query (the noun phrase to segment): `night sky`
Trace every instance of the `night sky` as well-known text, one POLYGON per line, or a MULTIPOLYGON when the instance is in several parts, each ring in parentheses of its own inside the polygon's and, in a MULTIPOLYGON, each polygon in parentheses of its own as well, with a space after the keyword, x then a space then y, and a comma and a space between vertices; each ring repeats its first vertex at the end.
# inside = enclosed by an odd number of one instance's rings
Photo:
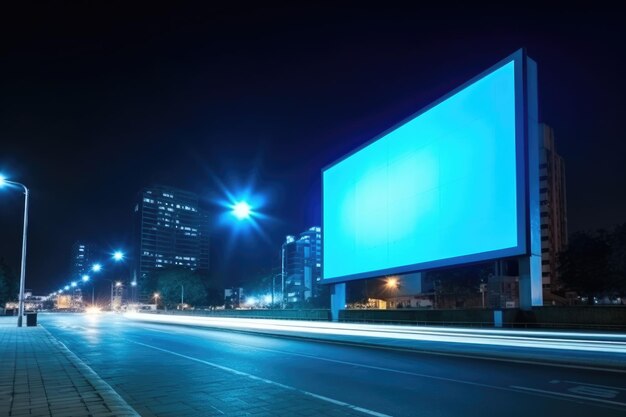
MULTIPOLYGON (((238 231, 216 221, 213 228, 212 269, 227 283, 246 282, 251 276, 278 264, 278 252, 285 235, 320 223, 320 169, 523 46, 539 67, 540 120, 555 128, 558 151, 566 158, 569 232, 612 226, 626 221, 625 50, 626 33, 623 14, 610 9, 537 9, 483 8, 449 5, 441 9, 389 7, 385 8, 301 6, 265 6, 255 9, 243 6, 161 7, 152 2, 140 7, 135 3, 56 2, 47 5, 23 3, 23 9, 0 11, 0 172, 29 186, 32 192, 27 287, 44 294, 69 281, 70 247, 75 240, 94 241, 104 250, 130 247, 133 201, 140 188, 158 183, 198 192, 215 220, 222 209, 215 201, 223 197, 218 182, 235 194, 247 187, 265 199, 258 230, 238 231)), ((22 194, 0 190, 0 254, 18 273, 21 247, 22 194)))

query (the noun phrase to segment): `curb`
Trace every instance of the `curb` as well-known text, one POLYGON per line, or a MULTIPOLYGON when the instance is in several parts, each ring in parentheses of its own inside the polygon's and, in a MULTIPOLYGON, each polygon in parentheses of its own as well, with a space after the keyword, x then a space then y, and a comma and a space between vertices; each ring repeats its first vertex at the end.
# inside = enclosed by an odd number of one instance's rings
POLYGON ((61 350, 83 375, 94 388, 102 398, 106 406, 110 410, 113 415, 120 417, 140 417, 140 414, 136 411, 107 383, 94 371, 64 344, 48 331, 45 327, 38 325, 48 336, 55 345, 61 350))

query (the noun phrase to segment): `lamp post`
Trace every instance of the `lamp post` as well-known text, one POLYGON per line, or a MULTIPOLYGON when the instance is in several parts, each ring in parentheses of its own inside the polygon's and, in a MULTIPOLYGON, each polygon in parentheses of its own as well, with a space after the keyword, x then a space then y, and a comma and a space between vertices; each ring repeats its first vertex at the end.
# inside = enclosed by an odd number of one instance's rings
POLYGON ((24 312, 24 302, 25 280, 26 255, 27 241, 28 212, 29 192, 28 188, 20 183, 8 180, 3 176, 0 175, 0 188, 6 185, 14 185, 22 188, 25 196, 24 203, 23 237, 22 242, 22 256, 21 261, 20 284, 18 315, 18 327, 22 327, 22 324, 24 312))
MULTIPOLYGON (((90 276, 86 274, 85 273, 82 277, 82 280, 85 284, 86 283, 90 280, 90 276)), ((92 301, 91 306, 95 305, 94 304, 94 285, 92 282, 92 301)), ((84 304, 84 299, 83 302, 84 304)))
MULTIPOLYGON (((111 300, 110 298, 111 311, 113 311, 113 299, 114 287, 116 293, 120 291, 118 289, 122 287, 122 282, 118 281, 113 285, 113 281, 111 281, 111 300)), ((121 306, 121 298, 122 298, 120 293, 120 308, 121 306)))

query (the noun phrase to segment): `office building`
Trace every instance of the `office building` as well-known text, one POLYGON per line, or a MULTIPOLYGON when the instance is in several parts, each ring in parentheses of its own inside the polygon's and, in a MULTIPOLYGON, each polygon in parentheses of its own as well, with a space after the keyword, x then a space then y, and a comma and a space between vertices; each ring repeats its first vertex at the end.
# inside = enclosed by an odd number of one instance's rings
POLYGON ((312 227, 296 236, 291 235, 287 236, 285 241, 282 246, 282 271, 285 288, 284 299, 286 303, 292 303, 303 302, 315 297, 319 294, 322 276, 321 271, 321 253, 322 249, 321 240, 321 227, 312 227))
POLYGON ((552 128, 544 124, 540 124, 540 205, 541 227, 542 273, 542 278, 544 293, 544 299, 550 300, 550 294, 560 293, 562 289, 558 274, 558 254, 566 248, 568 238, 567 231, 566 183, 565 168, 563 158, 556 152, 554 132, 552 128))
POLYGON ((73 244, 71 251, 71 256, 70 275, 73 280, 83 276, 84 274, 88 274, 90 270, 92 260, 93 248, 92 246, 80 241, 73 244))
POLYGON ((135 214, 135 240, 134 244, 135 274, 138 283, 140 298, 145 299, 147 295, 149 279, 154 272, 163 268, 174 267, 204 271, 209 270, 209 220, 207 215, 199 206, 199 196, 193 193, 166 186, 156 185, 144 189, 139 192, 134 210, 135 214))

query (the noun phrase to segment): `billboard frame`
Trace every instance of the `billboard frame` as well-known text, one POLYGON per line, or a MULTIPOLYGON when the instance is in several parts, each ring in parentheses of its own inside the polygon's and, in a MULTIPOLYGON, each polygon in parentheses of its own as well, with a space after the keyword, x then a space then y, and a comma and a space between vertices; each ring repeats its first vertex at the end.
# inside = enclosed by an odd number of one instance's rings
POLYGON ((366 279, 413 272, 422 272, 430 270, 490 261, 506 258, 530 256, 537 243, 530 226, 538 226, 538 205, 534 214, 530 203, 538 204, 538 199, 534 198, 530 189, 535 180, 528 176, 532 173, 530 159, 536 159, 529 151, 529 147, 536 145, 537 138, 529 138, 529 119, 536 110, 536 70, 529 75, 528 61, 535 65, 527 56, 525 49, 519 49, 482 72, 427 105, 321 169, 322 242, 324 242, 326 230, 324 223, 324 173, 331 168, 436 106, 507 64, 514 61, 515 121, 516 197, 517 215, 517 246, 484 252, 370 271, 329 278, 325 278, 324 243, 322 253, 322 284, 337 284, 355 280, 366 279), (529 105, 534 107, 529 113, 529 105), (531 74, 535 79, 529 80, 531 74))

